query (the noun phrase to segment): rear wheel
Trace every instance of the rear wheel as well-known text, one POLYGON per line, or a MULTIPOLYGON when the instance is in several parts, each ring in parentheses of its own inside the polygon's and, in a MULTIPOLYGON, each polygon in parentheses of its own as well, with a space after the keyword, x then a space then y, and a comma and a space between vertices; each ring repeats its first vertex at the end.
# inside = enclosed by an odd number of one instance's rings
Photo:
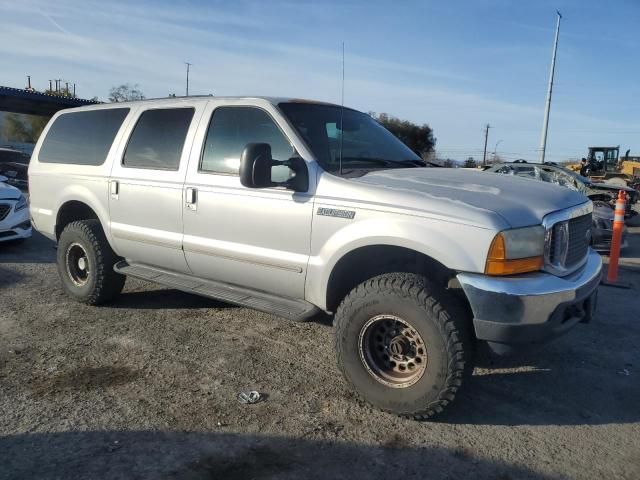
POLYGON ((57 257, 58 270, 64 290, 73 298, 80 302, 92 305, 100 304, 108 301, 121 292, 125 282, 126 277, 115 272, 112 267, 119 259, 108 243, 98 220, 84 220, 70 223, 64 229, 58 242, 57 257))
POLYGON ((472 369, 468 315, 443 291, 430 285, 423 276, 405 273, 392 273, 373 278, 356 287, 343 301, 337 311, 335 319, 338 363, 346 379, 365 400, 383 410, 403 416, 424 419, 434 416, 452 402, 465 376, 472 369))

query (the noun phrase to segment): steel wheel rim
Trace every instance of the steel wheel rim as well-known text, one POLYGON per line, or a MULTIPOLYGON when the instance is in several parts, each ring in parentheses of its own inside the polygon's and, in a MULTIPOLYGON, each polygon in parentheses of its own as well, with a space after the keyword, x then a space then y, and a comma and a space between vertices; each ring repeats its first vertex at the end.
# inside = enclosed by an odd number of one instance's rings
POLYGON ((78 243, 73 243, 67 248, 66 255, 66 267, 68 276, 75 285, 82 286, 88 282, 90 272, 89 265, 88 256, 83 246, 78 243))
POLYGON ((393 315, 383 314, 369 319, 361 329, 358 343, 360 359, 370 375, 380 383, 393 388, 406 388, 416 383, 423 375, 427 367, 427 349, 424 341, 416 329, 403 319, 393 315))

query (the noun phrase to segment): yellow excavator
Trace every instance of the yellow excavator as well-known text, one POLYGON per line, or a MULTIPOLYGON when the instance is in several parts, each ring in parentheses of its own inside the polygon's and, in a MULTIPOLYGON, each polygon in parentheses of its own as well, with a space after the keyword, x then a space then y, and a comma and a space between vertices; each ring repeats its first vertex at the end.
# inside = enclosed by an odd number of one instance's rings
MULTIPOLYGON (((595 180, 601 180, 620 179, 625 182, 637 182, 640 178, 640 156, 631 156, 629 148, 621 159, 619 156, 620 146, 614 147, 589 147, 588 151, 587 162, 589 176, 595 180)), ((569 167, 574 171, 579 172, 581 168, 581 164, 574 164, 569 167)))

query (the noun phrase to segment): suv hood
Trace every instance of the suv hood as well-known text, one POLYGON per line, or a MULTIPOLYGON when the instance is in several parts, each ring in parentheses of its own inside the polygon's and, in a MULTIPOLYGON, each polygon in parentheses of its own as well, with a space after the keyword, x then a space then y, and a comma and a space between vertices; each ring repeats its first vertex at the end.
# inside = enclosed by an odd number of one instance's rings
POLYGON ((20 190, 14 187, 3 182, 0 182, 0 200, 14 200, 20 198, 21 194, 20 190))
POLYGON ((471 170, 440 168, 407 168, 376 171, 350 181, 363 186, 372 187, 378 191, 377 201, 414 210, 419 210, 477 224, 501 228, 515 228, 540 224, 544 216, 549 213, 582 204, 588 201, 587 197, 577 191, 535 180, 471 170))

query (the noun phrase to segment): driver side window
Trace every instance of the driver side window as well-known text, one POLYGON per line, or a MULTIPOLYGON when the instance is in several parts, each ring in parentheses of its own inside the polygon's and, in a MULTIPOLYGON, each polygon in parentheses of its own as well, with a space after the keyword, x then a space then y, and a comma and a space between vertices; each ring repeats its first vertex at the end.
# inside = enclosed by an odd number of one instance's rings
MULTIPOLYGON (((271 147, 273 160, 286 160, 292 157, 294 151, 289 141, 268 113, 257 107, 216 107, 212 116, 206 138, 199 170, 202 172, 232 175, 238 175, 241 154, 247 143, 268 143, 271 147)), ((290 168, 283 166, 272 167, 272 181, 284 181, 290 177, 291 173, 290 168)))

